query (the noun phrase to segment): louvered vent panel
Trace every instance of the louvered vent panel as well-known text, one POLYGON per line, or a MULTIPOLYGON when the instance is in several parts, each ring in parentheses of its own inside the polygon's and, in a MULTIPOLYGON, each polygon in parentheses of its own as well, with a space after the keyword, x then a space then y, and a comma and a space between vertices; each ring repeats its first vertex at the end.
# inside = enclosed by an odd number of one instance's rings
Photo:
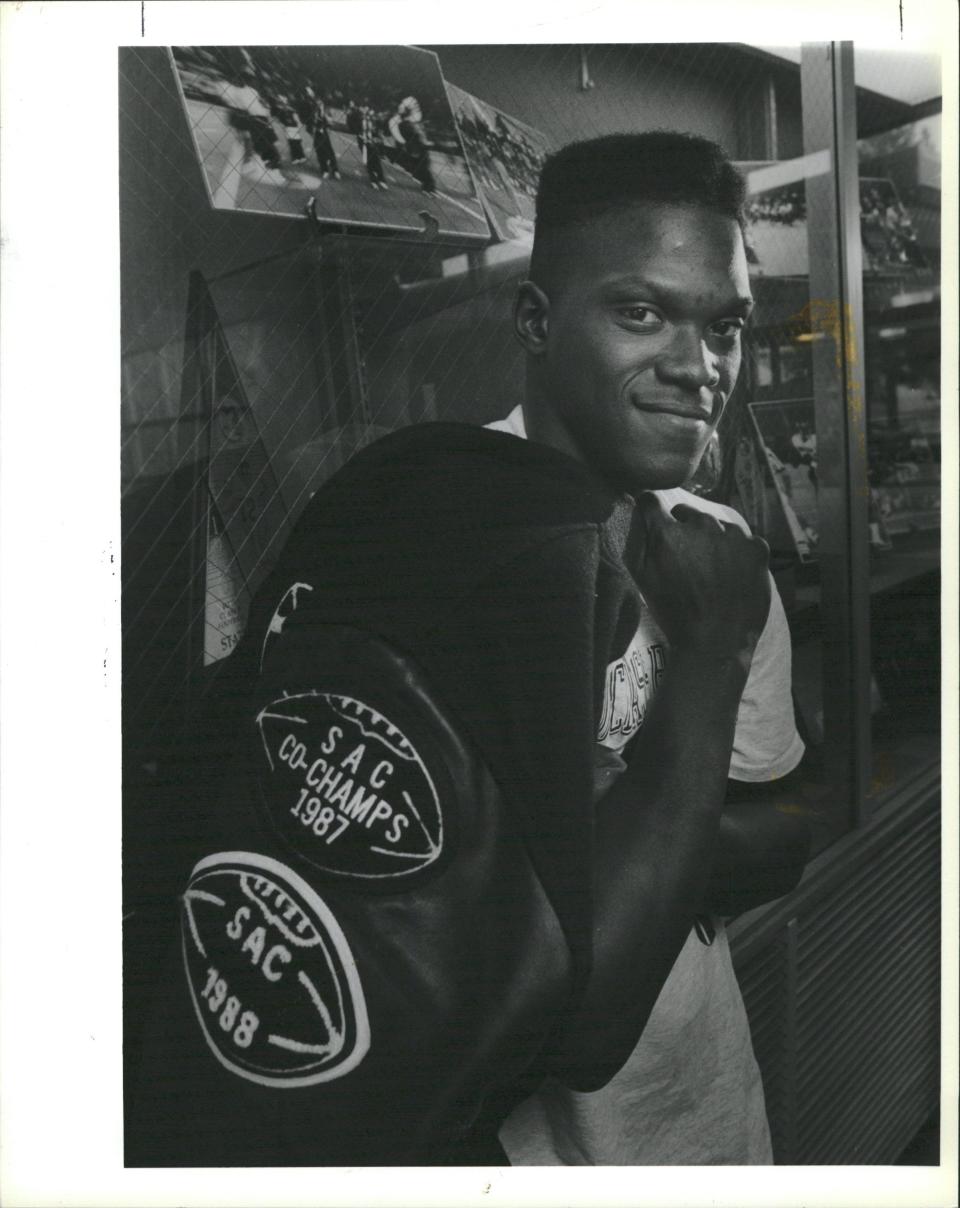
POLYGON ((881 877, 879 868, 872 863, 859 871, 854 882, 843 887, 837 892, 840 899, 855 888, 857 911, 839 938, 829 898, 824 910, 804 917, 803 945, 809 961, 819 960, 824 949, 826 961, 843 959, 842 953, 852 946, 859 946, 864 932, 873 927, 877 910, 885 907, 892 895, 909 893, 918 886, 927 884, 924 875, 930 871, 930 836, 923 830, 906 836, 895 860, 895 880, 886 883, 881 877))
POLYGON ((939 819, 929 816, 919 826, 902 834, 853 872, 836 891, 817 902, 811 913, 800 919, 797 935, 797 1160, 807 1163, 866 1163, 891 1160, 929 1110, 929 1071, 937 1056, 938 1031, 939 897, 939 819), (879 1147, 888 1133, 875 1125, 893 1107, 904 1133, 892 1153, 879 1147))
POLYGON ((777 1162, 796 1164, 889 1163, 895 1159, 935 1107, 939 1062, 939 812, 928 807, 914 812, 914 820, 887 840, 872 843, 869 858, 863 859, 864 847, 851 849, 849 873, 824 894, 806 894, 792 923, 737 966, 765 1084, 777 1162))
POLYGON ((812 975, 802 980, 803 991, 798 995, 798 1018, 814 1032, 821 1026, 835 1031, 838 1012, 856 1014, 867 998, 875 981, 883 985, 898 977, 898 969, 887 964, 900 945, 911 945, 926 938, 924 951, 936 934, 936 920, 925 913, 930 904, 930 891, 903 896, 888 904, 886 910, 877 913, 876 928, 863 933, 856 944, 845 945, 842 954, 845 959, 826 962, 822 965, 803 954, 812 975), (861 968, 866 954, 872 954, 879 947, 876 958, 880 966, 875 970, 861 968), (855 975, 864 979, 852 985, 847 981, 855 975))

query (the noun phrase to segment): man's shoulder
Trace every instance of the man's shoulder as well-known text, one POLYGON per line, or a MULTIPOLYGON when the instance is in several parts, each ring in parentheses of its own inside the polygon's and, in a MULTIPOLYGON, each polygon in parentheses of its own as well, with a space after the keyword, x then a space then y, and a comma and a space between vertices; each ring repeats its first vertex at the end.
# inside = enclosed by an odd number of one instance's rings
POLYGON ((356 455, 316 493, 313 506, 327 511, 339 501, 360 512, 366 503, 381 508, 384 521, 401 514, 426 521, 432 516, 460 514, 472 518, 475 525, 602 523, 610 513, 614 498, 577 460, 547 446, 518 439, 512 434, 459 423, 425 423, 402 428, 373 442, 356 455))

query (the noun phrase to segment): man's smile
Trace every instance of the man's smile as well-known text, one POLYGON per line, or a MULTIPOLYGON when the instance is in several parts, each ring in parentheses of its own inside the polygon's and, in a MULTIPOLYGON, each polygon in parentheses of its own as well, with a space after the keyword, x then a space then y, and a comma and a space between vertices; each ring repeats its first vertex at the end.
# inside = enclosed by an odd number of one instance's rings
POLYGON ((641 412, 666 415, 688 421, 708 424, 712 422, 716 408, 710 407, 703 407, 695 404, 675 402, 668 400, 657 400, 643 401, 631 399, 631 405, 641 412))

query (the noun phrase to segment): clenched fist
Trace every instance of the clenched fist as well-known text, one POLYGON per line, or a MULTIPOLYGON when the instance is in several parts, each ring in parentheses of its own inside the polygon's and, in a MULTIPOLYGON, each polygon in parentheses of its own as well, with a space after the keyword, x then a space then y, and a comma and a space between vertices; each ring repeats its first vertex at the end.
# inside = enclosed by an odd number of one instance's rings
POLYGON ((711 659, 737 658, 747 669, 767 618, 770 601, 768 565, 769 548, 761 538, 748 536, 739 527, 689 506, 679 505, 668 514, 655 494, 645 493, 637 498, 637 512, 626 553, 627 563, 656 620, 664 632, 672 648, 696 651, 711 659))

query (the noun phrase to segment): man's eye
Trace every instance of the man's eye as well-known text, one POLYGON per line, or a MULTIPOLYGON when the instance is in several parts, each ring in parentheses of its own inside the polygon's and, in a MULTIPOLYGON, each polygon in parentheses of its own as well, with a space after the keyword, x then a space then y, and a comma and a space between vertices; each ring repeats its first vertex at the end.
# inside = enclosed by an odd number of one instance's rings
POLYGON ((641 305, 622 308, 620 312, 622 316, 632 322, 645 325, 650 325, 658 323, 660 319, 659 315, 650 307, 641 305))
POLYGON ((718 338, 732 339, 736 337, 742 332, 744 325, 744 320, 737 318, 717 322, 712 325, 712 331, 718 338))

